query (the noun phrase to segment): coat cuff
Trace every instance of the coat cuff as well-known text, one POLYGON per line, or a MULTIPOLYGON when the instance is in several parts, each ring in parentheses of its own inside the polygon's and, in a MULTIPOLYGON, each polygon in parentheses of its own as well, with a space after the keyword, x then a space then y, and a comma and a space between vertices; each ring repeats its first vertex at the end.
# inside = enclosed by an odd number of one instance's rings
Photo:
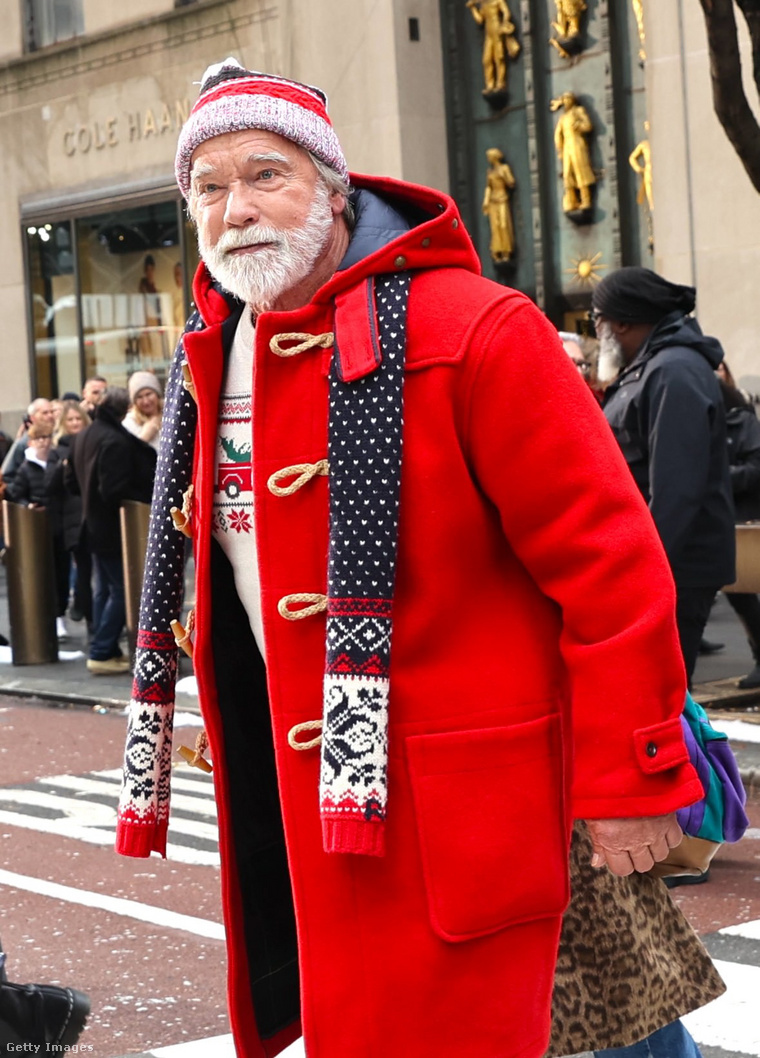
POLYGON ((168 822, 141 824, 132 823, 122 820, 118 820, 116 830, 116 837, 115 848, 117 853, 124 856, 139 858, 147 858, 155 851, 166 859, 166 852, 168 828, 168 822))
POLYGON ((378 821, 368 822, 361 819, 336 819, 322 818, 323 849, 327 853, 350 853, 364 855, 385 856, 385 823, 378 821))
POLYGON ((617 819, 665 815, 692 804, 704 796, 703 787, 693 766, 689 763, 652 779, 652 789, 648 791, 638 790, 627 795, 613 796, 574 796, 573 801, 573 818, 578 819, 617 819))
POLYGON ((634 731, 633 735, 635 754, 640 768, 648 776, 671 769, 689 761, 688 751, 684 739, 680 716, 634 731))

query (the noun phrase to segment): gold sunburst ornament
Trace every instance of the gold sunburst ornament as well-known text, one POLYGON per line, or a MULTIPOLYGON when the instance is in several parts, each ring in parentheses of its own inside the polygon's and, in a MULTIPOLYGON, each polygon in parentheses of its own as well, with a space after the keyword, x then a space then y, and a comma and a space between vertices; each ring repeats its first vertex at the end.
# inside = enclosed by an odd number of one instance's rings
POLYGON ((575 282, 583 286, 592 286, 600 281, 601 276, 597 273, 607 267, 601 261, 603 254, 599 251, 591 257, 587 257, 571 258, 571 267, 564 270, 566 274, 572 275, 575 282))

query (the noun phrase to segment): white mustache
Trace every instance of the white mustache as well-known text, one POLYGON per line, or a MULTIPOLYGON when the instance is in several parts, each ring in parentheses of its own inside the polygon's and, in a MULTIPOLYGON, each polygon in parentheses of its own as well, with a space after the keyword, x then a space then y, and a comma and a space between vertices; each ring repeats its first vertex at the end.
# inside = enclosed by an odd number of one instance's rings
POLYGON ((282 234, 278 229, 257 225, 252 225, 245 229, 239 230, 230 230, 222 234, 216 244, 216 250, 222 253, 226 253, 236 249, 265 244, 273 244, 280 247, 282 240, 282 234))

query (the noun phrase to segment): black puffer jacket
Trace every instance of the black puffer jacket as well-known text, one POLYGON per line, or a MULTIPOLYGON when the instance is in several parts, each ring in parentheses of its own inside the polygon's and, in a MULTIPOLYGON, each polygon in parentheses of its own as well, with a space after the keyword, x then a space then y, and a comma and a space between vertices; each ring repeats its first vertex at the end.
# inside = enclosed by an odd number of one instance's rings
POLYGON ((86 529, 86 542, 95 554, 118 556, 121 550, 119 508, 128 499, 149 503, 151 499, 157 452, 152 447, 129 433, 116 418, 108 406, 98 405, 93 424, 74 437, 71 443, 71 454, 64 473, 65 487, 82 496, 83 508, 83 525, 86 529))
POLYGON ((40 507, 45 507, 47 503, 45 484, 45 470, 40 464, 24 458, 7 488, 7 497, 13 502, 25 505, 33 504, 40 507))
POLYGON ((64 479, 65 463, 70 457, 70 449, 73 435, 62 435, 58 444, 50 453, 45 473, 45 486, 47 494, 47 506, 54 533, 62 538, 64 548, 68 550, 79 545, 80 539, 83 506, 81 496, 73 494, 66 488, 64 479))
POLYGON ((676 584, 682 587, 719 587, 735 580, 735 543, 734 514, 727 453, 725 417, 722 398, 714 371, 724 356, 718 340, 703 335, 696 320, 674 312, 658 324, 638 354, 606 392, 603 408, 636 482, 650 508, 671 565, 676 584))
POLYGON ((737 521, 742 522, 760 519, 760 425, 753 407, 747 403, 726 409, 727 436, 731 478, 737 521))

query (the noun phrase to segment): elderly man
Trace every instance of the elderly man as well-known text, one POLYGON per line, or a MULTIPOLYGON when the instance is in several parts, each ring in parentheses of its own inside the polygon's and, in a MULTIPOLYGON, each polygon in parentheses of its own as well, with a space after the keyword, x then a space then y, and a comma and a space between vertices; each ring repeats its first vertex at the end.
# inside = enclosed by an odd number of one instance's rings
POLYGON ((735 520, 731 488, 723 400, 714 372, 724 357, 718 340, 704 335, 692 315, 696 298, 695 288, 676 284, 643 267, 627 267, 602 279, 593 294, 593 312, 600 344, 599 370, 602 381, 612 381, 605 393, 604 410, 635 481, 649 507, 670 563, 677 589, 677 624, 688 680, 692 678, 703 633, 716 592, 735 579, 735 520))
POLYGON ((672 582, 656 532, 603 418, 549 325, 526 297, 480 278, 478 260, 451 198, 390 179, 351 177, 320 90, 226 62, 210 69, 178 144, 176 176, 196 224, 203 262, 194 282, 196 304, 169 377, 151 522, 118 832, 118 850, 139 857, 166 850, 176 645, 169 627, 181 610, 183 541, 175 526, 195 537, 196 613, 177 638, 193 654, 217 789, 229 959, 231 1018, 239 1056, 276 1055, 303 1030, 309 1058, 417 1056, 539 1057, 546 1048, 556 944, 567 897, 567 847, 572 817, 588 820, 595 865, 620 873, 648 869, 681 839, 672 811, 702 795, 679 732, 685 686, 675 630, 672 582))
POLYGON ((12 484, 19 469, 24 463, 26 450, 29 442, 28 429, 32 426, 42 427, 48 432, 52 432, 55 420, 55 411, 51 402, 44 398, 36 398, 29 406, 27 410, 27 428, 15 441, 9 450, 0 468, 2 475, 2 480, 8 485, 12 484))

